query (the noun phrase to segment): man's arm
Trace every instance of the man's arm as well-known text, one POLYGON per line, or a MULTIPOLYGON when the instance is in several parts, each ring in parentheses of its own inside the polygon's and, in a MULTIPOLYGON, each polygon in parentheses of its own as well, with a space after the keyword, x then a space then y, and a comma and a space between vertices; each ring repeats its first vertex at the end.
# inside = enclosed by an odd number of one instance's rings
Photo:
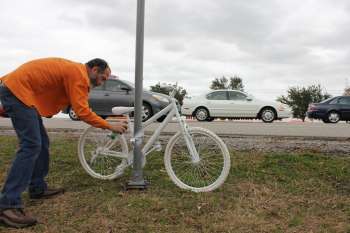
POLYGON ((77 68, 76 74, 66 79, 65 87, 70 100, 71 105, 73 109, 80 119, 89 124, 95 127, 104 129, 108 129, 116 132, 123 133, 127 128, 127 124, 124 122, 119 122, 112 125, 105 120, 100 117, 95 113, 91 111, 88 104, 89 84, 77 68))

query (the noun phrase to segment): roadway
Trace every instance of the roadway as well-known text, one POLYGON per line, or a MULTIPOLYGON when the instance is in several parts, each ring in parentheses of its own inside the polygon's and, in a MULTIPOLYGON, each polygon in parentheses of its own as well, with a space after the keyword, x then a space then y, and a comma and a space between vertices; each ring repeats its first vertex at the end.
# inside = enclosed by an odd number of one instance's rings
MULTIPOLYGON (((213 131, 219 135, 234 135, 257 136, 268 136, 299 137, 344 138, 350 138, 350 124, 343 122, 336 124, 325 124, 321 122, 303 122, 299 121, 283 122, 276 121, 276 122, 269 124, 258 121, 221 121, 219 120, 211 122, 201 122, 190 120, 189 119, 188 124, 193 127, 203 127, 213 131)), ((82 121, 73 121, 68 118, 53 118, 49 119, 43 118, 45 127, 50 130, 58 129, 75 130, 80 130, 89 126, 82 121)), ((178 124, 175 122, 170 122, 163 132, 172 133, 179 131, 178 124)), ((6 118, 0 118, 0 131, 12 127, 10 120, 6 118)), ((160 123, 154 123, 145 130, 151 133, 160 123)))

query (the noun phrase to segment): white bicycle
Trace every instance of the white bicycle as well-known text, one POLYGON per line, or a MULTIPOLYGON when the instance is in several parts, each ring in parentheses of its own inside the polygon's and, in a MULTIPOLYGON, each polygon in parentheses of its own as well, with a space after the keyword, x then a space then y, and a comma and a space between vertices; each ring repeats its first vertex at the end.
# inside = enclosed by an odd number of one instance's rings
MULTIPOLYGON (((171 179, 178 187, 196 192, 208 192, 217 188, 223 184, 229 174, 230 166, 230 156, 226 145, 217 135, 207 129, 196 127, 191 128, 186 124, 185 120, 181 118, 172 92, 171 97, 171 103, 165 108, 143 123, 143 129, 164 115, 168 114, 163 121, 157 128, 142 148, 143 160, 144 165, 148 154, 153 151, 161 151, 161 144, 159 140, 159 135, 168 123, 175 117, 179 123, 180 129, 169 141, 166 147, 164 155, 164 161, 166 170, 171 179)), ((133 164, 133 150, 129 151, 128 144, 125 135, 121 134, 116 134, 108 130, 99 129, 94 127, 89 127, 84 131, 79 140, 78 147, 78 151, 79 159, 83 167, 88 174, 95 178, 109 180, 114 179, 122 175, 125 169, 133 164)), ((123 115, 127 117, 135 109, 132 107, 113 107, 112 112, 116 115, 123 115)), ((131 137, 130 141, 132 146, 135 139, 131 137)), ((132 130, 132 126, 129 120, 129 130, 132 130)))

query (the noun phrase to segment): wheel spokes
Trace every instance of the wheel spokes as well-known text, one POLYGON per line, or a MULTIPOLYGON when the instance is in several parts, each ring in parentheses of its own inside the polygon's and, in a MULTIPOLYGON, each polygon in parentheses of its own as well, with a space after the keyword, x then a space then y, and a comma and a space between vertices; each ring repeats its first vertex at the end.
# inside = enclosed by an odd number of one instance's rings
POLYGON ((200 161, 197 163, 192 163, 191 157, 189 153, 184 140, 180 140, 174 147, 172 155, 172 167, 177 176, 182 182, 187 184, 193 187, 200 187, 207 186, 213 183, 220 175, 222 171, 223 158, 220 156, 221 152, 219 147, 215 146, 217 142, 213 142, 211 138, 201 134, 196 134, 192 133, 191 135, 193 139, 194 144, 200 158, 200 161))

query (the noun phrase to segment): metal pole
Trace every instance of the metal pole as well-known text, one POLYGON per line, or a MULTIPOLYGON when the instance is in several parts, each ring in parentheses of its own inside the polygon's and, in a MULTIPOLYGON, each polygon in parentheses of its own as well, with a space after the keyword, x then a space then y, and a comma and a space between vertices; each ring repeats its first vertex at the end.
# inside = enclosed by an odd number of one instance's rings
POLYGON ((135 107, 134 130, 134 150, 133 169, 132 176, 127 185, 126 189, 145 189, 147 185, 144 179, 143 174, 142 161, 144 156, 141 149, 143 140, 142 119, 143 87, 143 62, 144 40, 144 24, 145 4, 145 0, 137 0, 137 16, 136 39, 136 48, 135 71, 135 107))

